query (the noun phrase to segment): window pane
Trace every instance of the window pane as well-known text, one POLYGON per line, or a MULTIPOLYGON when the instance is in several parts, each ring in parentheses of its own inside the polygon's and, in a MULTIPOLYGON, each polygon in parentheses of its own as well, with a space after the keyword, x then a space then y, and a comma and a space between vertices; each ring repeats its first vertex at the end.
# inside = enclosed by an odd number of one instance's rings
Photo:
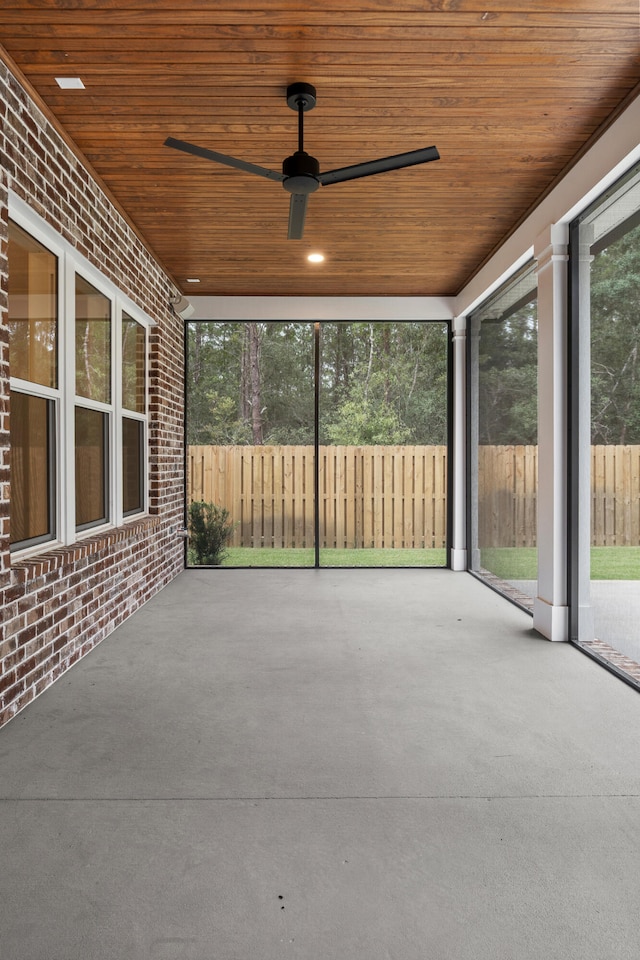
POLYGON ((537 586, 537 300, 536 273, 527 267, 471 317, 470 331, 471 403, 472 442, 471 447, 472 504, 471 509, 471 568, 509 596, 528 607, 532 606, 537 586))
POLYGON ((145 413, 145 331, 141 325, 123 313, 122 320, 122 404, 124 408, 139 413, 145 413))
POLYGON ((107 438, 108 422, 107 415, 98 411, 77 407, 75 411, 75 461, 76 483, 76 526, 80 527, 105 521, 107 517, 107 438))
POLYGON ((11 543, 16 544, 41 538, 46 539, 53 537, 52 483, 53 479, 52 458, 53 454, 51 429, 53 402, 17 392, 11 392, 11 543))
POLYGON ((189 529, 188 562, 193 565, 264 566, 443 566, 447 560, 448 325, 444 323, 385 323, 233 322, 196 321, 187 325, 188 372, 187 413, 189 529), (224 533, 225 519, 229 522, 229 544, 224 551, 209 550, 215 530, 224 533), (316 372, 319 406, 316 412, 316 372))
POLYGON ((190 565, 309 567, 315 563, 314 524, 314 324, 306 322, 228 322, 206 321, 187 325, 188 366, 187 415, 189 470, 188 491, 190 539, 187 559, 190 565))
POLYGON ((319 405, 319 456, 318 460, 319 566, 444 566, 447 562, 448 325, 443 322, 378 322, 322 323, 319 405))
POLYGON ((78 396, 105 403, 110 402, 111 394, 110 382, 111 378, 111 305, 109 299, 80 277, 76 276, 76 392, 78 396))
POLYGON ((15 224, 9 223, 8 259, 9 263, 8 292, 8 311, 11 373, 13 377, 55 388, 57 384, 57 258, 15 224))
POLYGON ((128 514, 142 511, 143 505, 142 463, 143 422, 123 417, 123 447, 122 451, 123 463, 123 513, 128 514))
POLYGON ((572 251, 578 262, 573 300, 579 307, 579 316, 574 316, 574 406, 578 420, 573 425, 575 471, 573 528, 571 637, 599 656, 637 679, 640 654, 639 600, 640 596, 640 167, 635 170, 616 190, 605 195, 574 230, 572 251))
POLYGON ((605 247, 593 246, 590 277, 591 323, 591 506, 590 595, 595 637, 609 648, 621 652, 636 663, 640 663, 640 630, 638 619, 640 588, 640 300, 640 226, 631 219, 626 233, 620 230, 604 240, 605 247))

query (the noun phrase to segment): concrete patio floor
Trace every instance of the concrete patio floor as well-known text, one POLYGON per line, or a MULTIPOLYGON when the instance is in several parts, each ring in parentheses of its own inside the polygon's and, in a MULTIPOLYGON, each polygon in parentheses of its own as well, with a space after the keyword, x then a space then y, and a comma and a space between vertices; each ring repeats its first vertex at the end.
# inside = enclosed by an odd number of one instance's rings
POLYGON ((0 732, 0 954, 8 960, 547 960, 636 960, 640 953, 637 918, 640 886, 640 695, 572 647, 543 640, 532 630, 530 617, 470 576, 443 570, 223 570, 185 572, 0 732))

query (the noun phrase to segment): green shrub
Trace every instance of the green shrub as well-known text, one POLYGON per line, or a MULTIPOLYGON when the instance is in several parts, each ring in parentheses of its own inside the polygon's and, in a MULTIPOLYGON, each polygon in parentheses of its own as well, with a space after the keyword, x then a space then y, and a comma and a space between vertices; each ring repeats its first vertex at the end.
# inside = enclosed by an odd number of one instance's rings
POLYGON ((201 501, 197 501, 190 504, 189 509, 189 526, 190 548, 193 552, 194 562, 198 565, 216 566, 221 564, 226 555, 225 547, 233 533, 234 526, 227 509, 214 504, 201 501))

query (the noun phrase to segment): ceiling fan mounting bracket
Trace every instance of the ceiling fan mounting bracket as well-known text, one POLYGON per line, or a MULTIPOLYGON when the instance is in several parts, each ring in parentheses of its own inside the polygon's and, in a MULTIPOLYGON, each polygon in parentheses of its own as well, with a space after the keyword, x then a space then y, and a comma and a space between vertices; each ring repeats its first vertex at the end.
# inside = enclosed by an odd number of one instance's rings
POLYGON ((316 104, 316 89, 313 85, 302 82, 299 82, 288 85, 287 89, 287 103, 290 108, 297 112, 300 107, 306 112, 314 108, 316 104))

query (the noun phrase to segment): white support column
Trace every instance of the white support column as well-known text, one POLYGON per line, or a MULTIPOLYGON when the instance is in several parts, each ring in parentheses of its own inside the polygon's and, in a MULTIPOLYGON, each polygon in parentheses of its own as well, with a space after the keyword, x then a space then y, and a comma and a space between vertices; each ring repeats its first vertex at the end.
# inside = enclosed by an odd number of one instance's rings
POLYGON ((467 569, 467 552, 466 509, 467 505, 466 446, 466 354, 467 322, 466 317, 455 317, 452 324, 453 342, 453 402, 452 457, 453 471, 452 494, 451 569, 455 571, 463 571, 467 569))
POLYGON ((568 438, 567 409, 567 347, 568 227, 564 224, 551 224, 538 238, 533 249, 537 261, 538 297, 538 594, 534 602, 534 628, 549 640, 568 641, 567 530, 567 460, 568 438))

